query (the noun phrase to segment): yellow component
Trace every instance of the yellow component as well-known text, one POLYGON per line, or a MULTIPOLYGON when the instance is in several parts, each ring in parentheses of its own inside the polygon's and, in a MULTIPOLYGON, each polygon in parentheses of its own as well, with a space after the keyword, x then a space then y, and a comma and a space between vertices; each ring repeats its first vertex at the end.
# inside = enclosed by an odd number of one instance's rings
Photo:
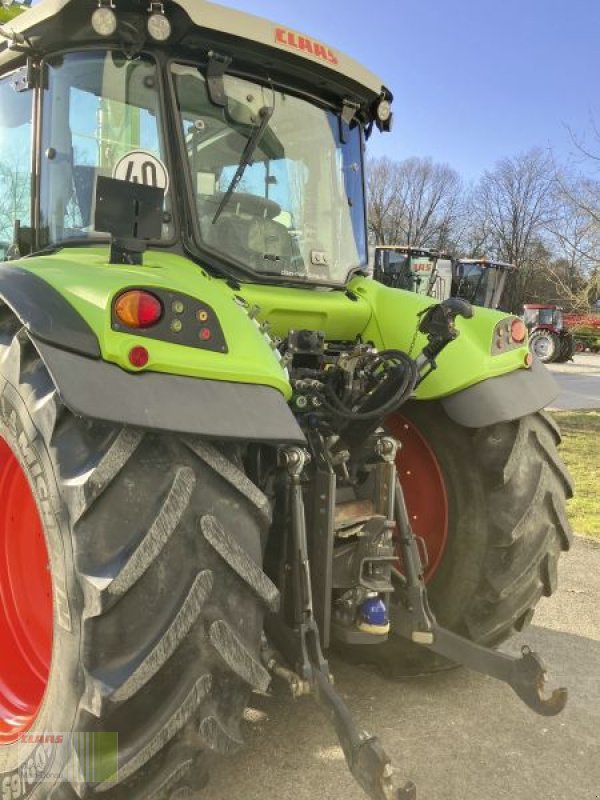
POLYGON ((357 622, 357 628, 362 632, 374 635, 387 635, 390 631, 390 623, 387 623, 387 625, 381 626, 372 625, 362 621, 357 622))
POLYGON ((198 321, 202 322, 206 322, 208 319, 209 314, 205 311, 198 311, 197 313, 197 317, 198 321))

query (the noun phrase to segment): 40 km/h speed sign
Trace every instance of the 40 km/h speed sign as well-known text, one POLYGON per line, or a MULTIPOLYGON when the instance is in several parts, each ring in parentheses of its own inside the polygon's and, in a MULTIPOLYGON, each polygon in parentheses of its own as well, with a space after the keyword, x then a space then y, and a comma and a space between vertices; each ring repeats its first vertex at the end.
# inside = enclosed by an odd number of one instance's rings
POLYGON ((137 150, 129 152, 117 162, 113 170, 113 178, 133 183, 140 183, 147 186, 163 189, 166 195, 169 188, 169 174, 166 166, 159 158, 149 151, 137 150))

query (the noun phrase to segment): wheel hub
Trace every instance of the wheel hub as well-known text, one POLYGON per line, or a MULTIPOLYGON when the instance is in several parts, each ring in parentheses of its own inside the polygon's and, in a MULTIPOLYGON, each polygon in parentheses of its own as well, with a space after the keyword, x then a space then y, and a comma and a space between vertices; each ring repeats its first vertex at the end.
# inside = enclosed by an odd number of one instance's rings
POLYGON ((545 358, 549 356, 551 352, 551 343, 548 337, 543 335, 539 335, 533 339, 532 346, 534 353, 537 357, 541 359, 545 358))
POLYGON ((43 701, 49 677, 53 635, 52 582, 47 548, 42 524, 35 500, 27 478, 18 460, 6 441, 0 438, 0 718, 0 745, 11 744, 32 727, 43 701))

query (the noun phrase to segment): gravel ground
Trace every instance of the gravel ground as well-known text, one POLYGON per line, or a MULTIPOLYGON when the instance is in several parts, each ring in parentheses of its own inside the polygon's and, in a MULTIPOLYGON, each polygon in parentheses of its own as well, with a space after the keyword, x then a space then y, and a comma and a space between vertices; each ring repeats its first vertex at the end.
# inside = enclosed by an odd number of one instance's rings
MULTIPOLYGON (((415 780, 420 800, 598 800, 600 795, 600 543, 580 538, 561 564, 561 587, 553 599, 542 601, 533 626, 508 646, 514 652, 525 642, 544 656, 553 685, 568 685, 570 696, 566 710, 556 718, 539 717, 522 704, 506 685, 463 669, 395 684, 360 669, 333 663, 338 688, 348 701, 361 727, 379 735, 394 763, 398 776, 415 780)), ((245 726, 246 750, 232 760, 220 760, 206 797, 215 800, 316 800, 364 800, 364 795, 349 776, 334 734, 310 698, 290 702, 283 687, 277 686, 271 696, 254 696, 245 726)))

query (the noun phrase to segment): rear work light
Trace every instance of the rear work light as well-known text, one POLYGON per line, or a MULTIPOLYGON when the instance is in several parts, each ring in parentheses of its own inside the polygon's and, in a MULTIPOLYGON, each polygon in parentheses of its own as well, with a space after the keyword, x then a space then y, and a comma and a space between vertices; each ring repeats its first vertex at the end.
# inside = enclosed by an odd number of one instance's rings
POLYGON ((513 319, 511 326, 511 337, 513 341, 517 343, 521 343, 525 341, 527 334, 527 329, 525 323, 520 319, 513 319))
POLYGON ((117 319, 124 325, 133 329, 147 329, 158 323, 162 318, 164 311, 162 302, 155 296, 149 292, 140 290, 129 290, 118 297, 115 303, 114 312, 117 319))

